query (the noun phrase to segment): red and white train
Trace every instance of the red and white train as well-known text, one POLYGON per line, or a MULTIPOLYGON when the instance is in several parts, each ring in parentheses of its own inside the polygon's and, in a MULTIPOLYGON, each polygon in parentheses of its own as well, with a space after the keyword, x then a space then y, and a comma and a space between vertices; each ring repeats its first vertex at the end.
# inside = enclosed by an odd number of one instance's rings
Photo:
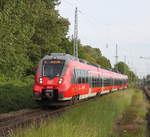
POLYGON ((60 53, 53 53, 49 55, 48 55, 41 59, 37 69, 33 92, 34 90, 34 93, 33 98, 37 101, 39 102, 43 102, 53 104, 58 104, 56 103, 62 104, 65 102, 75 102, 75 101, 99 95, 120 89, 127 88, 128 86, 128 78, 127 76, 104 69, 103 69, 96 65, 91 64, 84 60, 77 58, 74 57, 68 54, 60 53))

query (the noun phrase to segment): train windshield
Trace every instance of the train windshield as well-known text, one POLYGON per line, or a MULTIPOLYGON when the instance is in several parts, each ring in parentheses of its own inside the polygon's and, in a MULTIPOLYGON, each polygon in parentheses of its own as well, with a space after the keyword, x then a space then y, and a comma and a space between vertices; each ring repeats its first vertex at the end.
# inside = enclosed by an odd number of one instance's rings
POLYGON ((43 61, 43 76, 46 76, 50 78, 51 79, 55 77, 57 77, 61 76, 62 71, 64 66, 64 62, 66 61, 63 60, 47 60, 43 61))

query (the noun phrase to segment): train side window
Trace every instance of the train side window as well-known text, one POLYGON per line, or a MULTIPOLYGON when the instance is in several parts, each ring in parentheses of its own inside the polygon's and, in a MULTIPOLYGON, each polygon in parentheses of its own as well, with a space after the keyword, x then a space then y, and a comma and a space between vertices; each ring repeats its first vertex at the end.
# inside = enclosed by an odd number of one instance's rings
POLYGON ((115 79, 115 85, 117 85, 117 79, 115 79))
POLYGON ((89 75, 88 77, 88 81, 91 88, 92 85, 91 84, 91 75, 89 75))
POLYGON ((73 84, 77 82, 75 81, 76 79, 75 73, 75 69, 73 69, 72 72, 72 82, 73 84))
POLYGON ((96 86, 96 77, 94 77, 94 89, 96 86))
POLYGON ((86 72, 85 70, 85 82, 87 85, 88 82, 88 78, 87 80, 88 74, 87 70, 86 72))
POLYGON ((99 79, 97 75, 97 87, 99 87, 99 79))
POLYGON ((105 86, 108 86, 108 79, 106 77, 105 82, 105 86))
POLYGON ((77 69, 74 69, 75 81, 76 85, 77 84, 77 80, 78 76, 77 73, 77 69))
POLYGON ((99 87, 99 77, 97 75, 97 87, 99 87))
POLYGON ((113 84, 113 81, 111 77, 110 79, 110 86, 114 85, 113 84))
POLYGON ((79 75, 80 77, 79 70, 77 68, 75 72, 76 72, 76 82, 78 85, 79 81, 79 75))
POLYGON ((111 79, 107 78, 107 86, 109 86, 110 82, 110 80, 111 79))
POLYGON ((98 86, 101 87, 102 87, 102 80, 100 76, 99 78, 99 82, 98 86))
POLYGON ((83 85, 85 83, 84 78, 84 70, 81 70, 81 76, 83 85))
POLYGON ((82 83, 81 70, 78 69, 78 83, 81 84, 82 83))
POLYGON ((86 71, 86 77, 85 75, 86 81, 86 83, 89 83, 89 77, 88 79, 89 75, 88 77, 88 71, 86 71))
POLYGON ((92 80, 93 82, 93 89, 95 86, 95 78, 94 75, 92 79, 94 80, 92 80))
POLYGON ((92 88, 94 88, 94 76, 92 76, 92 88))
POLYGON ((115 87, 117 84, 117 79, 115 79, 115 87))
POLYGON ((82 82, 84 85, 85 81, 85 70, 83 70, 82 73, 82 78, 83 82, 82 82))
POLYGON ((112 86, 112 79, 110 77, 109 82, 110 80, 109 86, 112 86))
POLYGON ((95 87, 97 87, 97 75, 95 78, 95 87))
POLYGON ((99 77, 97 75, 97 82, 96 87, 99 87, 99 77))
POLYGON ((79 82, 81 85, 82 81, 82 70, 79 70, 79 82))
POLYGON ((97 87, 97 77, 95 75, 95 87, 97 87))
POLYGON ((103 85, 105 88, 106 84, 106 80, 107 79, 103 78, 103 85))
POLYGON ((114 86, 114 79, 112 79, 112 86, 114 86))
POLYGON ((107 78, 105 80, 105 86, 109 86, 110 84, 110 80, 111 79, 107 78))

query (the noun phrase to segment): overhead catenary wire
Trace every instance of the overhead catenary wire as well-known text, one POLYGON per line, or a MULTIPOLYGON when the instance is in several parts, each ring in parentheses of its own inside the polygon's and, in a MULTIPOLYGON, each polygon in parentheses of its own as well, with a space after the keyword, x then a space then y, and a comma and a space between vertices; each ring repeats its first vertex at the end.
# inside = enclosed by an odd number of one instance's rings
MULTIPOLYGON (((69 5, 70 6, 74 9, 75 7, 78 7, 78 13, 87 17, 86 19, 88 18, 88 20, 90 23, 92 23, 92 26, 94 24, 94 25, 97 25, 97 22, 98 22, 97 19, 92 15, 87 14, 87 13, 80 9, 80 6, 76 4, 73 4, 73 3, 67 0, 64 0, 63 2, 69 5)), ((91 25, 91 24, 90 25, 91 25)))

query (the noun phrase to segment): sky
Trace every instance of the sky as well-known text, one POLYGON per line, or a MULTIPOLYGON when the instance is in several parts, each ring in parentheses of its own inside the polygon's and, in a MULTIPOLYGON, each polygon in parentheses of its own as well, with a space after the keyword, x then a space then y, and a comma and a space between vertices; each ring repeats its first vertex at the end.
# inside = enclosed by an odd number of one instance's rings
POLYGON ((91 0, 61 0, 61 4, 57 8, 62 16, 66 18, 70 21, 70 27, 68 35, 70 36, 73 34, 74 26, 74 13, 75 7, 78 7, 79 13, 78 17, 79 27, 79 38, 83 45, 90 45, 95 48, 99 48, 104 56, 108 58, 111 61, 112 67, 115 63, 115 59, 116 43, 118 46, 118 56, 119 56, 118 60, 126 62, 129 66, 131 70, 135 72, 140 78, 150 73, 150 10, 149 6, 150 4, 150 0, 91 0), (140 58, 141 56, 145 59, 140 58))

